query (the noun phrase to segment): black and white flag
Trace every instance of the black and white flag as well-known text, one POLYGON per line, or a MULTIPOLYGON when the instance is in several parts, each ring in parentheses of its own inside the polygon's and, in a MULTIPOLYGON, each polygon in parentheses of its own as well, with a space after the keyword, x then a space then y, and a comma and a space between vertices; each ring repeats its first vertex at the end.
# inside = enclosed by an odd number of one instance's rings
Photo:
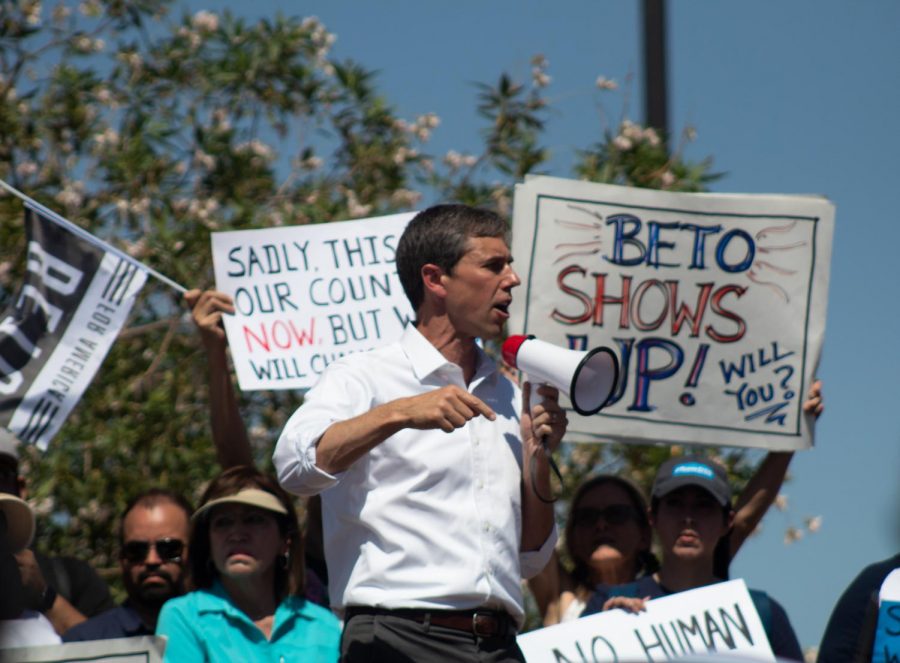
POLYGON ((147 278, 147 272, 138 264, 72 233, 43 214, 33 205, 26 204, 27 260, 25 281, 11 308, 0 315, 0 425, 15 433, 22 442, 44 449, 59 429, 86 389, 126 320, 136 298, 147 278))

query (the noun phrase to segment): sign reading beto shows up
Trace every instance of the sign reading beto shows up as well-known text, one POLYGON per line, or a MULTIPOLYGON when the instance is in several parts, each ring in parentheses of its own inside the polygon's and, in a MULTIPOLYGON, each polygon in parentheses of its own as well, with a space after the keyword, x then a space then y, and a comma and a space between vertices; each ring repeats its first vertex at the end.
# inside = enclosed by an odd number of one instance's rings
POLYGON ((762 623, 743 580, 732 580, 646 602, 646 611, 635 614, 615 609, 524 634, 516 639, 528 663, 555 663, 591 661, 602 663, 620 661, 666 661, 693 654, 736 652, 753 656, 753 660, 775 660, 762 623))
POLYGON ((340 356, 377 347, 397 339, 414 315, 397 276, 395 260, 397 241, 414 213, 407 213, 361 220, 219 233, 212 234, 212 248, 217 289, 234 297, 235 315, 224 317, 224 324, 241 390, 282 389, 308 389, 329 364, 340 356))
POLYGON ((622 366, 618 385, 605 409, 590 418, 570 413, 569 439, 706 443, 798 450, 812 445, 811 421, 802 412, 802 403, 817 368, 823 341, 835 207, 825 199, 810 196, 682 194, 596 184, 537 176, 516 187, 512 253, 524 285, 515 292, 509 332, 532 334, 542 340, 581 351, 604 345, 614 350, 622 366))

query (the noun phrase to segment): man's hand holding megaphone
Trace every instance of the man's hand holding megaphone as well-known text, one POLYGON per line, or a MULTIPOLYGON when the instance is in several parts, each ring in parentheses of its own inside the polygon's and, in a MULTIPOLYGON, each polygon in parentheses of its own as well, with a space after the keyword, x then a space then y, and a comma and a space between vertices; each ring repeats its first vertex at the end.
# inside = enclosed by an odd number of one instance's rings
MULTIPOLYGON (((526 381, 523 385, 521 424, 524 456, 526 467, 532 458, 545 458, 557 449, 566 431, 568 422, 567 415, 558 403, 559 389, 548 384, 533 383, 526 381), (533 391, 538 398, 532 398, 533 391)), ((542 480, 541 473, 546 475, 546 486, 549 487, 549 462, 537 463, 538 480, 542 480)))
POLYGON ((522 436, 526 454, 532 454, 543 455, 542 448, 551 453, 557 449, 565 433, 568 422, 567 415, 558 402, 559 390, 548 384, 536 384, 526 381, 523 386, 523 398, 521 422, 522 436), (532 390, 536 390, 537 398, 532 398, 532 390))
POLYGON ((551 455, 559 444, 566 429, 567 417, 557 403, 560 389, 569 397, 576 412, 582 415, 592 415, 599 411, 611 398, 618 378, 618 359, 609 348, 601 347, 582 352, 565 349, 536 339, 532 336, 514 335, 507 338, 502 347, 503 360, 510 366, 524 372, 526 380, 523 396, 522 437, 526 447, 526 463, 542 457, 548 462, 532 464, 532 489, 541 501, 550 502, 555 500, 543 496, 549 494, 549 473, 551 466, 561 482, 562 478, 551 455), (526 420, 531 424, 526 432, 526 420), (535 398, 535 391, 543 400, 535 398), (561 420, 562 426, 555 425, 561 420))

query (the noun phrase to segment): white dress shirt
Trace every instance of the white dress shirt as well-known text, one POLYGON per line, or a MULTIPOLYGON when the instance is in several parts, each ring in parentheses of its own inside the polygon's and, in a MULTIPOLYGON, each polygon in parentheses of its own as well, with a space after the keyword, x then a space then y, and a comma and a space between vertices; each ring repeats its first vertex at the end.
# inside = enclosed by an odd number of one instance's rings
MULTIPOLYGON (((62 640, 46 617, 37 611, 31 610, 25 610, 19 618, 7 620, 0 620, 0 649, 62 644, 62 640)), ((4 660, 1 655, 0 660, 4 660)))
POLYGON ((410 324, 399 341, 374 351, 350 355, 330 365, 298 411, 288 421, 273 456, 280 483, 288 490, 303 495, 322 494, 324 538, 332 608, 354 605, 390 608, 468 609, 486 606, 506 610, 521 623, 524 613, 520 578, 536 575, 547 563, 557 538, 556 528, 539 551, 520 552, 522 527, 521 482, 520 390, 499 372, 494 362, 479 348, 476 374, 467 388, 461 368, 448 360, 410 324), (498 415, 494 422, 480 415, 454 431, 404 429, 383 442, 335 477, 316 467, 316 443, 328 427, 396 399, 421 394, 453 383, 482 399, 498 415))

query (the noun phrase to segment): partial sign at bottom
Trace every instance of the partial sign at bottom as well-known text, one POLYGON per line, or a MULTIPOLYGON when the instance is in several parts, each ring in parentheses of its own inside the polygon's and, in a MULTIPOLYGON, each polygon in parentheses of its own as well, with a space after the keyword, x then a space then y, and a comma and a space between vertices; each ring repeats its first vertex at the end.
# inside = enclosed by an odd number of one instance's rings
POLYGON ((517 639, 528 663, 614 663, 620 661, 666 661, 684 656, 714 652, 736 652, 764 661, 775 661, 761 621, 743 580, 733 580, 654 600, 646 603, 646 611, 634 615, 617 609, 524 634, 517 639))
POLYGON ((5 663, 116 663, 161 663, 165 646, 162 638, 150 636, 70 643, 66 644, 7 649, 0 651, 0 659, 5 663))

